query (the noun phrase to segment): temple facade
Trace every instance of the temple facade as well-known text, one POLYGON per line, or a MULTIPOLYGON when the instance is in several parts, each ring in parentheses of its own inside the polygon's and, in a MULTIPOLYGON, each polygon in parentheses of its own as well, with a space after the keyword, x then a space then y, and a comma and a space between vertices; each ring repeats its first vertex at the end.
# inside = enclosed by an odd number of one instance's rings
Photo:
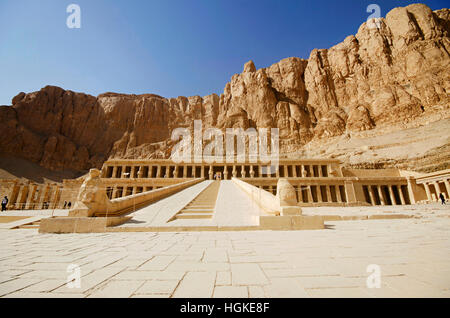
MULTIPOLYGON (((170 160, 114 160, 106 161, 101 170, 101 174, 107 195, 111 200, 162 188, 196 178, 228 180, 236 178, 274 194, 277 192, 277 183, 280 178, 287 178, 295 189, 299 206, 362 206, 405 205, 437 201, 440 193, 449 200, 450 188, 450 170, 423 175, 396 169, 345 169, 339 160, 327 159, 309 159, 302 160, 280 159, 277 169, 270 175, 262 174, 267 165, 261 162, 238 164, 219 163, 209 164, 177 164, 170 160)), ((9 199, 8 209, 57 209, 68 208, 67 203, 76 201, 79 189, 85 178, 81 177, 73 180, 65 180, 61 183, 36 184, 19 180, 0 180, 1 195, 7 195, 9 199)))

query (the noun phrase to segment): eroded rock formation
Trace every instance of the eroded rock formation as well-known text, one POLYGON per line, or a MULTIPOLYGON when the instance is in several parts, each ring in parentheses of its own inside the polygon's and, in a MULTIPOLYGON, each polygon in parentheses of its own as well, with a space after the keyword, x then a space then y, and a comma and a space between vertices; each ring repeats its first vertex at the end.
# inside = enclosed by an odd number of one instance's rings
POLYGON ((399 126, 420 119, 422 115, 437 112, 442 118, 448 117, 450 82, 450 19, 450 9, 433 11, 425 5, 415 4, 404 8, 396 8, 375 23, 364 23, 356 35, 347 37, 343 42, 329 49, 312 50, 308 60, 293 57, 285 59, 267 68, 257 70, 252 61, 245 64, 243 73, 234 75, 220 96, 164 98, 156 95, 128 95, 108 93, 96 97, 48 86, 37 92, 27 94, 21 93, 12 99, 12 107, 0 107, 1 126, 0 153, 10 154, 30 160, 52 170, 100 168, 104 160, 112 157, 127 158, 145 158, 168 157, 172 144, 170 140, 171 131, 178 127, 192 127, 194 119, 202 119, 204 128, 213 127, 225 128, 238 127, 246 128, 250 127, 261 128, 278 127, 280 131, 281 151, 285 153, 297 152, 309 143, 371 130, 399 126))

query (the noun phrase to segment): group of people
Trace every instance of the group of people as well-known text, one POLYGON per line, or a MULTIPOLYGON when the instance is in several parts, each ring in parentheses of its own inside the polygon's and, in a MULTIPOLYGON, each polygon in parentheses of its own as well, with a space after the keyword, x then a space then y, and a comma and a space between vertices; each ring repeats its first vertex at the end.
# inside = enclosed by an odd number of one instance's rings
MULTIPOLYGON (((5 196, 2 201, 1 204, 1 210, 2 212, 7 210, 7 207, 9 200, 7 196, 5 196)), ((73 203, 69 202, 65 201, 64 204, 64 209, 68 208, 69 209, 71 208, 72 204, 73 203)), ((43 209, 47 209, 49 208, 49 204, 48 202, 44 202, 42 207, 43 209)))
MULTIPOLYGON (((6 196, 5 196, 2 201, 1 204, 1 210, 2 212, 7 210, 7 205, 9 201, 8 197, 6 196)), ((440 193, 439 198, 441 200, 441 204, 444 205, 446 204, 446 200, 443 194, 444 193, 440 193)), ((73 203, 65 201, 63 209, 67 209, 66 208, 70 209, 73 203)), ((220 174, 216 174, 214 177, 215 180, 221 180, 221 176, 220 174)), ((47 202, 44 202, 43 207, 45 210, 49 206, 47 202)))

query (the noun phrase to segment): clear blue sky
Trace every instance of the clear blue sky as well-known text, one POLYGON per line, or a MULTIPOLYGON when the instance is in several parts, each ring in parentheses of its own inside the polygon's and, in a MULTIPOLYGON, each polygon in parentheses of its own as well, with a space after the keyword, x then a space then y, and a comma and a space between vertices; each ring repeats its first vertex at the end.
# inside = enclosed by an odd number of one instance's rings
MULTIPOLYGON (((269 66, 284 58, 293 56, 308 58, 310 51, 315 48, 328 48, 342 41, 347 36, 355 33, 370 14, 365 11, 370 3, 379 4, 383 18, 393 7, 408 5, 412 1, 364 0, 345 0, 339 1, 307 0, 120 0, 0 0, 0 105, 10 105, 12 97, 21 91, 33 92, 47 85, 54 85, 75 91, 96 95, 108 91, 134 94, 153 93, 168 97, 220 94, 232 75, 242 71, 244 63, 252 59, 258 68, 269 66), (66 25, 66 7, 74 2, 81 7, 81 29, 69 29, 66 25)), ((449 6, 447 0, 422 1, 434 10, 449 6)))

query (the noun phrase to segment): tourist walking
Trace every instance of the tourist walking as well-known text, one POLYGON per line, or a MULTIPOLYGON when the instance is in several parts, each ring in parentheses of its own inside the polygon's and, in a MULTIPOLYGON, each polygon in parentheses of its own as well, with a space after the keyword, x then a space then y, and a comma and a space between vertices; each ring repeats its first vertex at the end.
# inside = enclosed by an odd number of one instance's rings
POLYGON ((444 193, 440 193, 439 197, 441 201, 442 205, 445 205, 445 198, 443 194, 444 193))
POLYGON ((7 197, 8 196, 5 196, 1 203, 2 208, 1 210, 2 212, 7 210, 7 208, 6 208, 9 201, 7 197))

